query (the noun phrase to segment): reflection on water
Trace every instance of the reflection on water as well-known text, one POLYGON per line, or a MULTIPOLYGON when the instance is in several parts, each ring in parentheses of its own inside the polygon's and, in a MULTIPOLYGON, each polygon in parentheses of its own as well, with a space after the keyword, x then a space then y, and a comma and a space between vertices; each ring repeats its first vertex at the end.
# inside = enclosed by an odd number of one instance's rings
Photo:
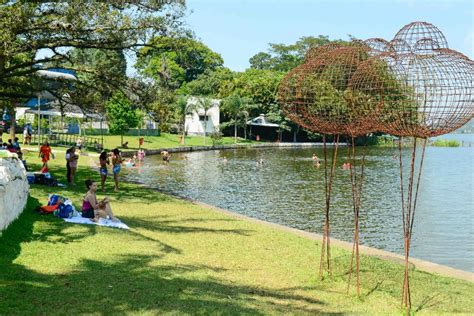
MULTIPOLYGON (((324 215, 324 167, 316 168, 310 156, 315 153, 322 158, 322 149, 248 149, 174 154, 170 164, 163 163, 159 156, 147 157, 143 166, 125 172, 127 179, 141 182, 164 191, 198 200, 256 218, 308 231, 321 233, 324 215), (257 163, 262 158, 263 164, 257 163)), ((473 235, 473 166, 474 148, 444 148, 428 147, 425 161, 416 214, 411 256, 474 272, 473 261, 474 240, 473 235)), ((369 148, 366 158, 366 178, 360 218, 362 244, 403 254, 403 247, 397 150, 390 148, 369 148)), ((348 171, 340 169, 347 149, 341 147, 333 193, 332 224, 332 236, 347 241, 352 241, 353 215, 350 205, 351 191, 348 171)), ((404 153, 408 159, 409 150, 404 153)))

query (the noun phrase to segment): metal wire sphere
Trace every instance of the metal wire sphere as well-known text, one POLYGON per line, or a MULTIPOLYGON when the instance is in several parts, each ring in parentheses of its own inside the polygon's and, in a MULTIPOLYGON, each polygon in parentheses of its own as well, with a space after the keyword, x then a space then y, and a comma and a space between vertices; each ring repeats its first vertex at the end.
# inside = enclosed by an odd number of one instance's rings
POLYGON ((426 22, 413 22, 406 25, 398 31, 393 40, 393 45, 397 53, 425 53, 427 44, 431 49, 448 48, 448 44, 446 39, 442 32, 435 26, 426 22))
POLYGON ((377 121, 374 116, 370 114, 375 110, 368 107, 369 103, 364 102, 363 96, 349 89, 349 83, 358 66, 369 57, 369 47, 360 42, 353 42, 349 45, 327 45, 310 51, 306 57, 305 63, 294 69, 282 80, 279 90, 279 98, 283 111, 290 120, 312 131, 325 134, 344 134, 356 136, 371 132, 374 128, 377 121))
POLYGON ((399 136, 429 137, 441 135, 453 131, 468 122, 474 116, 474 63, 462 54, 448 49, 434 49, 428 54, 419 55, 415 53, 399 54, 388 53, 373 57, 364 62, 352 78, 350 85, 352 89, 366 96, 369 101, 378 109, 378 130, 387 133, 399 136))
POLYGON ((384 39, 380 38, 371 38, 364 41, 364 43, 370 48, 369 52, 370 56, 375 56, 388 53, 393 52, 393 48, 392 44, 384 39))

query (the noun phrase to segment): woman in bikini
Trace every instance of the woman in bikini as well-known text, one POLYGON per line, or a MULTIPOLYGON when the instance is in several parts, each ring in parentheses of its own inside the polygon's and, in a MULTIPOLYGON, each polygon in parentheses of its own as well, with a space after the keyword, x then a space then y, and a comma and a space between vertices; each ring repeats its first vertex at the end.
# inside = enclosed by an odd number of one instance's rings
POLYGON ((107 153, 106 151, 102 151, 99 157, 100 168, 99 170, 101 178, 101 186, 102 192, 105 192, 105 182, 107 178, 108 172, 108 170, 107 165, 110 164, 107 153))
POLYGON ((118 176, 121 170, 121 165, 123 161, 120 152, 116 147, 113 151, 112 159, 113 171, 115 186, 114 191, 117 192, 118 192, 118 176))
POLYGON ((84 197, 83 201, 82 210, 82 217, 89 218, 95 222, 96 222, 101 218, 107 218, 107 216, 114 222, 119 221, 112 212, 109 199, 107 197, 102 200, 98 203, 96 195, 97 187, 97 183, 89 179, 85 181, 88 191, 84 197))

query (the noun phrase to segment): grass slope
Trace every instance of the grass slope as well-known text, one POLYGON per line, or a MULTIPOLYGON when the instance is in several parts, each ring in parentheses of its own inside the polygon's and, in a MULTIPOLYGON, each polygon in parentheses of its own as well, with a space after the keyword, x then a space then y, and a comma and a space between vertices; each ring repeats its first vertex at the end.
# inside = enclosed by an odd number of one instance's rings
MULTIPOLYGON (((333 247, 334 275, 322 281, 318 280, 318 263, 320 244, 292 234, 236 218, 132 184, 122 184, 120 193, 110 193, 113 209, 119 218, 131 227, 130 231, 94 226, 69 224, 49 215, 37 215, 33 211, 37 206, 45 204, 51 188, 42 186, 32 186, 27 208, 15 222, 10 225, 0 238, 0 314, 76 314, 80 313, 109 314, 311 314, 320 313, 341 314, 356 313, 379 314, 401 314, 400 302, 403 267, 399 264, 362 256, 362 298, 346 294, 347 267, 350 253, 333 247)), ((415 271, 411 278, 413 307, 420 313, 432 314, 473 313, 474 287, 472 283, 415 271)), ((81 182, 79 186, 55 191, 72 199, 78 207, 85 190, 81 182)), ((93 178, 98 180, 98 174, 87 167, 85 157, 81 157, 78 179, 93 178)), ((50 165, 52 173, 64 183, 63 159, 56 159, 50 165)), ((112 182, 110 178, 106 190, 112 192, 112 182)))
MULTIPOLYGON (((143 148, 148 150, 153 149, 169 148, 182 147, 179 142, 180 135, 166 133, 162 133, 161 136, 142 136, 144 140, 143 148)), ((121 137, 117 135, 104 135, 104 148, 110 150, 115 148, 119 148, 128 151, 126 149, 121 148, 121 137)), ((185 146, 204 146, 204 136, 185 136, 185 146)), ((139 146, 139 136, 123 136, 123 141, 128 143, 129 150, 138 150, 139 146)), ((219 144, 234 144, 235 141, 234 137, 222 137, 219 144)), ((256 143, 255 141, 247 140, 241 138, 237 138, 237 144, 249 144, 256 143)), ((206 146, 212 146, 212 140, 210 136, 206 136, 206 146)), ((15 135, 20 139, 20 145, 22 145, 23 140, 23 136, 19 134, 15 135)), ((5 142, 9 137, 9 135, 4 134, 3 138, 5 142)), ((100 140, 100 135, 93 135, 91 136, 100 140)), ((26 145, 26 147, 35 147, 38 145, 26 145)))

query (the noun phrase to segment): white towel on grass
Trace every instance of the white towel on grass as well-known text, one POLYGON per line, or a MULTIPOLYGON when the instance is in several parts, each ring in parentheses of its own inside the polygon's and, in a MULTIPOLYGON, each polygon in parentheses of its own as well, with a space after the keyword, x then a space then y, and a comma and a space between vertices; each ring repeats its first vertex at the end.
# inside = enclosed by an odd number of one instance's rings
POLYGON ((76 217, 68 218, 64 218, 65 221, 70 223, 83 224, 93 224, 101 226, 113 227, 118 228, 125 229, 129 229, 129 227, 125 224, 119 221, 115 222, 109 219, 100 218, 98 222, 95 222, 88 218, 85 218, 81 216, 74 216, 76 217))

